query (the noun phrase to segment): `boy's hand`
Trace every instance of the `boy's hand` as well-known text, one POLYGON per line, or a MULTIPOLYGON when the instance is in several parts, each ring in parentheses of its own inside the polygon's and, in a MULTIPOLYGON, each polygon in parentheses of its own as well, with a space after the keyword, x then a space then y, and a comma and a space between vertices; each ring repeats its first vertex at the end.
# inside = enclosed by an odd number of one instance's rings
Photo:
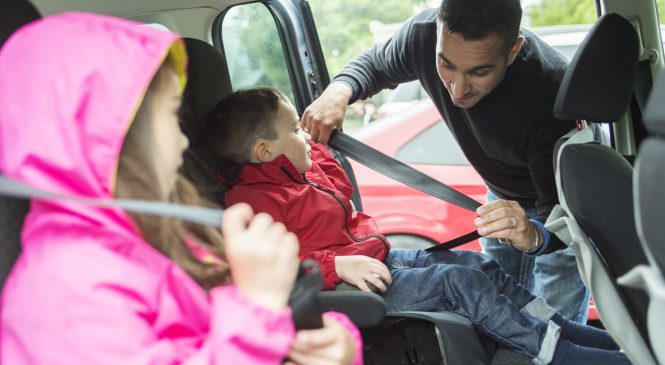
POLYGON ((369 282, 382 292, 387 291, 387 285, 392 284, 392 277, 387 267, 380 261, 367 256, 357 255, 352 256, 335 256, 335 268, 338 275, 343 281, 356 286, 366 292, 372 292, 367 284, 369 282))
POLYGON ((349 365, 353 362, 356 350, 354 341, 352 335, 338 322, 335 319, 324 316, 323 321, 324 326, 320 329, 310 330, 302 330, 297 333, 295 341, 293 343, 285 365, 305 364, 310 365, 349 365))
POLYGON ((234 283, 240 291, 252 300, 261 305, 274 310, 283 309, 286 305, 297 274, 299 260, 297 255, 299 246, 295 235, 286 231, 283 224, 274 222, 268 214, 262 213, 255 215, 249 205, 240 203, 225 210, 222 223, 222 230, 224 238, 225 253, 228 259, 234 283))

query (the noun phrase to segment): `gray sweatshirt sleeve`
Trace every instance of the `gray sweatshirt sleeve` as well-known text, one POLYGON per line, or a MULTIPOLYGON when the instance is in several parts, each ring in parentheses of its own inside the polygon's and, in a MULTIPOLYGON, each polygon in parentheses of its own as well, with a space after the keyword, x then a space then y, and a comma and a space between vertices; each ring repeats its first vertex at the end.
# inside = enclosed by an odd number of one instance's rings
POLYGON ((332 81, 340 81, 348 83, 354 91, 349 104, 361 99, 366 99, 386 88, 395 88, 398 84, 414 80, 418 77, 414 69, 420 52, 416 49, 419 42, 414 39, 414 24, 418 24, 417 15, 408 20, 390 39, 383 43, 378 43, 348 63, 340 73, 332 81))

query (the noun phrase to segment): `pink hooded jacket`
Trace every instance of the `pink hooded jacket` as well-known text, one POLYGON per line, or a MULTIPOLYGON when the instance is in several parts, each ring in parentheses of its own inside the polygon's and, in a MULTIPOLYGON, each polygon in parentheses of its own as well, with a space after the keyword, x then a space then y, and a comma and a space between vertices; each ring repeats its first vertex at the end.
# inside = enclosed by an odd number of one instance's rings
MULTIPOLYGON (((287 353, 295 335, 289 309, 275 312, 258 306, 232 286, 217 287, 207 294, 180 267, 144 242, 126 213, 119 209, 101 209, 74 203, 33 201, 22 231, 22 253, 5 285, 0 302, 0 364, 279 364, 287 353)), ((175 34, 138 26, 133 22, 91 14, 67 13, 43 19, 23 27, 13 35, 0 52, 0 169, 6 176, 52 192, 100 198, 113 198, 117 164, 124 137, 135 112, 154 74, 168 53, 173 56, 184 87, 186 57, 183 44, 175 34)), ((348 328, 353 328, 345 317, 337 316, 348 328)), ((354 328, 357 345, 361 341, 354 328)))

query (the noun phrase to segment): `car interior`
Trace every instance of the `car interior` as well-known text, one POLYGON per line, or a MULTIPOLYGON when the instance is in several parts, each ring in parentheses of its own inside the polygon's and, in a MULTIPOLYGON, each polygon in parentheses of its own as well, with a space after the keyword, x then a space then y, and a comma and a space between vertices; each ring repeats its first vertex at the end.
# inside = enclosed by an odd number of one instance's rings
POLYGON ((615 14, 606 14, 600 18, 574 56, 564 78, 555 103, 555 116, 563 120, 576 119, 580 127, 563 137, 557 152, 557 186, 560 204, 557 213, 550 216, 550 230, 560 237, 566 237, 565 243, 574 249, 583 279, 596 300, 598 309, 605 314, 604 327, 621 334, 616 339, 622 347, 634 349, 640 364, 656 364, 650 353, 645 331, 647 300, 645 292, 618 286, 616 279, 637 265, 646 263, 646 258, 640 247, 634 225, 622 225, 626 221, 634 221, 632 191, 632 167, 626 158, 610 147, 599 143, 591 127, 583 128, 586 120, 589 124, 620 120, 630 103, 638 65, 639 40, 634 29, 626 19, 615 14), (624 306, 609 305, 605 309, 606 303, 623 302, 624 306), (597 72, 584 72, 593 64, 597 72))
MULTIPOLYGON (((634 364, 655 364, 665 361, 665 348, 662 341, 665 325, 665 255, 658 228, 665 201, 661 183, 664 177, 665 135, 665 75, 659 75, 663 67, 663 51, 655 0, 595 0, 599 18, 572 58, 555 104, 555 115, 561 119, 578 119, 578 128, 562 138, 554 153, 560 204, 547 222, 547 227, 575 250, 579 269, 594 297, 603 323, 634 364), (598 130, 609 130, 609 145, 599 142, 598 130), (603 123, 605 128, 592 127, 603 123)), ((184 38, 189 56, 189 80, 184 96, 183 132, 191 139, 184 158, 200 168, 201 175, 188 176, 195 184, 221 168, 205 158, 209 155, 204 143, 196 138, 202 119, 221 97, 241 87, 231 71, 234 54, 231 46, 225 47, 225 17, 233 8, 256 4, 263 6, 275 23, 296 107, 300 113, 323 91, 329 80, 311 11, 306 0, 267 0, 256 3, 237 0, 123 0, 113 1, 67 0, 18 0, 0 4, 0 43, 22 23, 65 11, 87 11, 123 17, 178 33, 184 38)), ((476 330, 469 320, 451 313, 387 312, 382 299, 377 294, 355 291, 322 292, 319 296, 324 309, 346 312, 363 334, 365 363, 370 364, 507 364, 532 363, 529 359, 501 351, 495 343, 476 330)), ((0 290, 20 250, 21 222, 29 209, 29 201, 0 196, 0 290)), ((335 154, 352 178, 351 166, 343 155, 335 154)), ((362 211, 361 196, 355 195, 355 207, 362 211)), ((220 192, 201 191, 204 196, 213 197, 220 192)))

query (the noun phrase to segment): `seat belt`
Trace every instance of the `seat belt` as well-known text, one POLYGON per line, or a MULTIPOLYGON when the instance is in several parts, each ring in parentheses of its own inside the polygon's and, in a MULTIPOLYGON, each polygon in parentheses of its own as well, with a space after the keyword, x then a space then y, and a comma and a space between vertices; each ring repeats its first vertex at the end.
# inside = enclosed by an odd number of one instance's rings
MULTIPOLYGON (((114 199, 108 200, 88 198, 77 196, 52 193, 35 188, 0 175, 0 195, 15 198, 69 201, 106 208, 119 208, 131 212, 173 218, 197 224, 209 226, 221 229, 222 209, 218 209, 152 201, 114 199)), ((289 298, 288 303, 292 310, 292 316, 296 330, 322 328, 322 307, 318 294, 321 290, 322 284, 322 278, 316 263, 310 260, 305 260, 300 265, 298 274, 289 298)))
POLYGON ((58 194, 44 191, 10 179, 4 176, 0 175, 0 195, 18 198, 29 199, 35 198, 47 200, 60 200, 76 202, 96 206, 110 208, 120 208, 124 210, 132 212, 173 218, 203 225, 210 226, 221 229, 222 210, 210 208, 152 201, 132 200, 115 199, 111 200, 94 199, 77 196, 58 194))
MULTIPOLYGON (((350 158, 376 171, 397 181, 444 201, 474 212, 481 204, 447 185, 398 160, 391 157, 365 144, 342 132, 334 130, 329 140, 329 145, 350 158)), ((481 237, 475 230, 464 235, 426 249, 427 252, 451 249, 481 237)))

